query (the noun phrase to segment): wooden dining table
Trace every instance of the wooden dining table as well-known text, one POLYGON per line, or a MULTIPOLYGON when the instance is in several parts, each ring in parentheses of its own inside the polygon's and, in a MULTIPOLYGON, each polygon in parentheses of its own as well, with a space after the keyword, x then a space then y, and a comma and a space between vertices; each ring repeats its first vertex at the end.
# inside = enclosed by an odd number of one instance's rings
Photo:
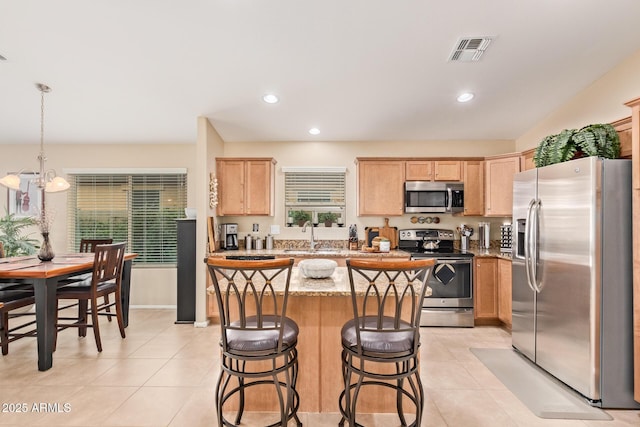
MULTIPOLYGON (((53 345, 56 332, 55 318, 56 314, 56 291, 61 281, 80 274, 93 272, 94 262, 94 253, 74 253, 72 254, 58 255, 52 261, 42 262, 35 256, 4 258, 0 259, 0 282, 14 282, 29 283, 33 285, 35 297, 35 306, 38 358, 38 368, 41 372, 51 368, 53 364, 53 345)), ((130 290, 131 267, 133 259, 137 257, 137 253, 126 253, 123 272, 121 294, 124 324, 128 326, 128 314, 130 290)))

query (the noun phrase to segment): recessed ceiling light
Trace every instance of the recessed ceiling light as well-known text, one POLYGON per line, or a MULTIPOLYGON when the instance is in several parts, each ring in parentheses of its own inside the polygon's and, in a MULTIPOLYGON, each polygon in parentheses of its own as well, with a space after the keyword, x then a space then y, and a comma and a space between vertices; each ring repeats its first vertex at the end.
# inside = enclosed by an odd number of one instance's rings
POLYGON ((263 101, 270 104, 274 104, 278 102, 279 100, 279 98, 274 94, 265 94, 263 97, 263 101))
POLYGON ((320 130, 319 129, 314 127, 314 128, 309 129, 309 131, 308 132, 313 135, 317 135, 320 134, 320 130))
POLYGON ((472 93, 470 93, 466 92, 468 93, 464 93, 460 94, 457 98, 457 101, 462 103, 467 102, 473 99, 474 98, 474 94, 472 93))

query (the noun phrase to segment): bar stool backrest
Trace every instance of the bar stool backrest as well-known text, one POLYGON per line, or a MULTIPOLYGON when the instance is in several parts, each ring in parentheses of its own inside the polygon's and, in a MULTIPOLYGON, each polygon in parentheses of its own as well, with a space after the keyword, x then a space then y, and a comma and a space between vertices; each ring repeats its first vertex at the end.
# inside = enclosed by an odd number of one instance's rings
POLYGON ((419 333, 422 302, 427 289, 427 280, 434 263, 434 259, 406 260, 386 260, 380 261, 356 259, 347 259, 347 263, 354 316, 357 345, 357 353, 363 354, 361 339, 363 334, 372 333, 377 335, 382 341, 387 334, 402 333, 413 333, 413 354, 417 351, 419 344, 419 333))
POLYGON ((272 335, 274 339, 277 332, 277 347, 271 350, 280 353, 283 349, 283 338, 290 278, 294 259, 256 260, 229 260, 211 257, 207 262, 209 271, 215 290, 215 295, 219 310, 223 352, 229 352, 229 346, 228 337, 238 331, 249 331, 253 333, 263 333, 267 336, 272 335))

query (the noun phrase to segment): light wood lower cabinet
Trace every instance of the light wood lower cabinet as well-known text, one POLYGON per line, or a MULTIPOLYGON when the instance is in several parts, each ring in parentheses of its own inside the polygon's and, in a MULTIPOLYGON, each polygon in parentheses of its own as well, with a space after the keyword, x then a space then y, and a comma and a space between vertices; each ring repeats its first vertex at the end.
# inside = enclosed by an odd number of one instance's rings
POLYGON ((475 257, 474 262, 475 269, 474 280, 474 318, 477 320, 490 320, 495 321, 498 317, 498 303, 497 280, 498 275, 497 262, 497 258, 481 257, 475 257))
POLYGON ((511 260, 493 257, 476 257, 474 260, 475 271, 474 272, 474 315, 477 324, 503 324, 511 329, 512 285, 511 281, 512 275, 512 269, 511 260))
POLYGON ((497 259, 498 265, 498 269, 497 273, 498 279, 498 319, 510 329, 512 325, 512 264, 511 260, 503 259, 497 259))

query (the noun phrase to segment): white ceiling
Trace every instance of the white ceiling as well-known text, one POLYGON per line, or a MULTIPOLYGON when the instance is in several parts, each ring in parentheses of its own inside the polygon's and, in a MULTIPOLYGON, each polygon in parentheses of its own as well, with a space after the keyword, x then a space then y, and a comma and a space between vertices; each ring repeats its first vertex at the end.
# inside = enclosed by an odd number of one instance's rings
POLYGON ((640 0, 133 0, 0 0, 0 54, 8 59, 0 62, 0 144, 39 143, 40 96, 34 84, 41 81, 54 89, 45 98, 45 138, 48 143, 195 143, 197 116, 207 116, 225 141, 514 139, 631 54, 640 49, 640 0), (459 37, 496 36, 483 57, 477 63, 453 63, 447 61, 459 37), (461 91, 474 91, 476 99, 461 105, 454 100, 461 91), (261 95, 273 90, 282 100, 273 106, 262 102, 261 95), (322 133, 314 137, 306 131, 316 125, 322 133))

